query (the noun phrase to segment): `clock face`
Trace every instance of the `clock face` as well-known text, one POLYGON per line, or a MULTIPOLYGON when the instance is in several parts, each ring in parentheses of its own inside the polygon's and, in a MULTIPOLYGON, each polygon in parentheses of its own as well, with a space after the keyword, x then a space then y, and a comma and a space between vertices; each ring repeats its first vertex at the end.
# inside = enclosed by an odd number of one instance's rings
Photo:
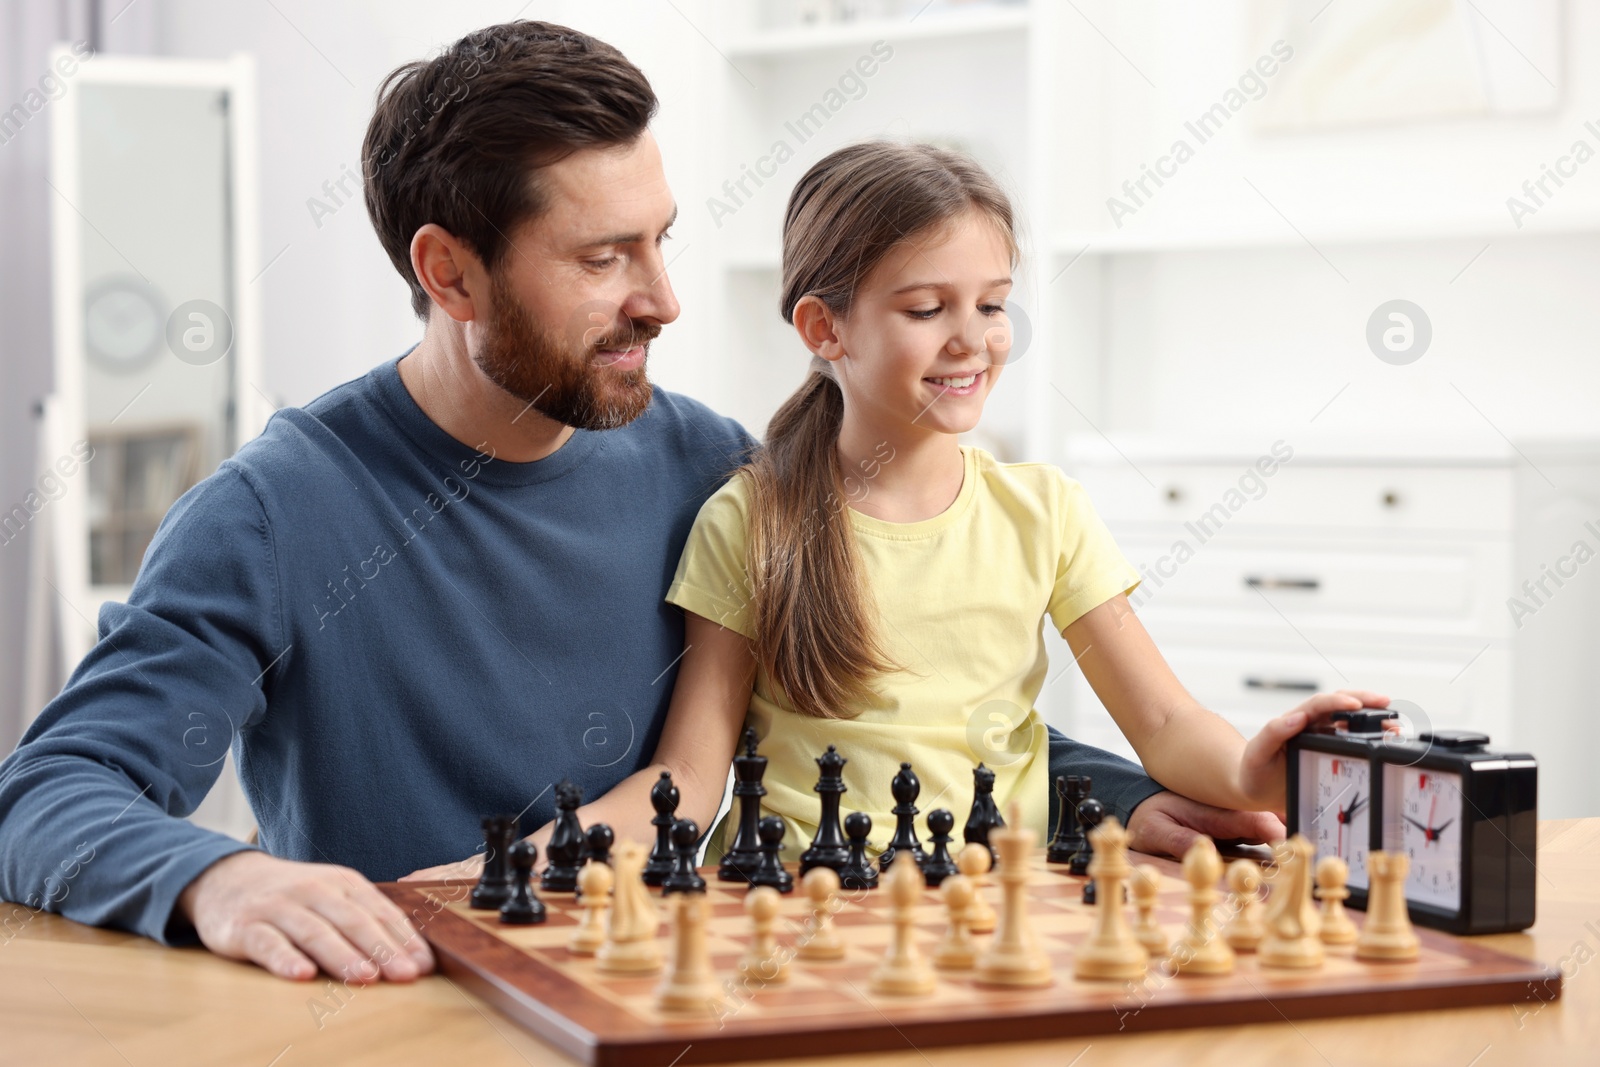
POLYGON ((1299 774, 1299 809, 1302 813, 1303 830, 1315 845, 1319 856, 1336 855, 1345 861, 1349 869, 1348 885, 1352 888, 1367 888, 1366 864, 1369 842, 1372 788, 1370 763, 1362 759, 1301 748, 1299 774))
POLYGON ((1460 774, 1412 766, 1393 766, 1386 768, 1385 792, 1390 813, 1385 820, 1385 850, 1406 852, 1410 865, 1406 886, 1407 899, 1452 913, 1461 910, 1463 807, 1462 783, 1460 774))

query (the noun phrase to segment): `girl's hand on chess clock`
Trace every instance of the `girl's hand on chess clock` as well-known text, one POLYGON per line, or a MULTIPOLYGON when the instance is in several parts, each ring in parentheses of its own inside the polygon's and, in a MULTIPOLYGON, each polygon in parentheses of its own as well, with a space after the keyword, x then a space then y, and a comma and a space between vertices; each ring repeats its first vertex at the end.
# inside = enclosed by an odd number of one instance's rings
POLYGON ((1327 721, 1335 711, 1355 711, 1362 707, 1388 707, 1389 697, 1372 691, 1350 689, 1327 693, 1318 693, 1287 713, 1270 721, 1246 743, 1240 762, 1238 788, 1250 807, 1260 810, 1282 813, 1286 807, 1286 742, 1309 726, 1327 721))

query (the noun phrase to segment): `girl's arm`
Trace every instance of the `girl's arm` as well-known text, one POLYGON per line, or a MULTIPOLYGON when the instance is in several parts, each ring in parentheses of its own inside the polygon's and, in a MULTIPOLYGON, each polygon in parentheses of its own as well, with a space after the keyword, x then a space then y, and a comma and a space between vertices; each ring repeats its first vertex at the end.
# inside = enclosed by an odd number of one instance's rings
MULTIPOLYGON (((629 838, 646 845, 654 841, 649 793, 663 769, 670 771, 681 794, 677 817, 695 819, 703 834, 718 810, 754 682, 755 664, 748 638, 691 612, 686 612, 685 648, 667 716, 652 764, 623 780, 616 787, 577 811, 584 827, 600 821, 611 826, 618 842, 629 838)), ((401 881, 478 877, 482 867, 482 852, 465 860, 412 872, 401 881)), ((554 822, 546 824, 526 838, 538 847, 541 867, 554 822)))
POLYGON ((1063 632, 1085 676, 1139 756, 1148 774, 1170 790, 1218 807, 1281 812, 1285 810, 1285 742, 1313 722, 1325 719, 1335 711, 1388 705, 1388 697, 1361 689, 1318 694, 1266 725, 1248 742, 1230 724, 1198 703, 1178 681, 1124 596, 1120 594, 1073 621, 1063 632))
MULTIPOLYGON (((685 647, 664 727, 652 763, 619 783, 612 790, 579 809, 578 816, 584 826, 601 821, 611 826, 619 842, 627 837, 648 845, 654 838, 650 792, 663 770, 670 771, 681 796, 676 817, 694 819, 703 834, 709 830, 725 791, 727 776, 750 700, 756 667, 749 638, 691 612, 686 612, 685 647)), ((554 825, 549 823, 530 837, 543 853, 554 825)))

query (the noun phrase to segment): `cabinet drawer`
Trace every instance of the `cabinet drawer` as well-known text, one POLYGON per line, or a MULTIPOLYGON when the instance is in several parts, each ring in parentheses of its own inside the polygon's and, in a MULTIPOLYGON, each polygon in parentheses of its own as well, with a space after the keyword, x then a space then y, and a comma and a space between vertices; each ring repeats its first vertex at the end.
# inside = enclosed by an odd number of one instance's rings
POLYGON ((1509 582, 1507 548, 1498 541, 1392 542, 1381 547, 1282 536, 1268 540, 1229 533, 1206 545, 1118 528, 1113 531, 1123 552, 1139 571, 1144 582, 1130 599, 1153 628, 1168 623, 1194 622, 1286 629, 1285 618, 1301 629, 1372 638, 1387 633, 1430 634, 1439 639, 1505 636, 1509 617, 1495 596, 1509 582))
MULTIPOLYGON (((1222 716, 1249 738, 1271 718, 1293 708, 1316 692, 1350 688, 1369 688, 1420 708, 1419 725, 1479 729, 1504 743, 1510 726, 1510 651, 1491 647, 1473 660, 1471 652, 1443 652, 1407 657, 1350 654, 1336 645, 1323 648, 1327 660, 1308 648, 1304 653, 1275 650, 1167 644, 1161 650, 1181 683, 1199 702, 1222 716)), ((1117 729, 1080 672, 1074 671, 1069 715, 1074 736, 1091 743, 1117 729)))
POLYGON ((1198 464, 1141 464, 1139 468, 1092 465, 1066 471, 1084 484, 1098 512, 1110 523, 1124 522, 1173 524, 1194 540, 1204 541, 1233 524, 1288 526, 1330 529, 1449 531, 1510 534, 1513 497, 1513 472, 1505 466, 1438 467, 1406 466, 1296 466, 1291 458, 1267 477, 1245 462, 1237 466, 1198 464))

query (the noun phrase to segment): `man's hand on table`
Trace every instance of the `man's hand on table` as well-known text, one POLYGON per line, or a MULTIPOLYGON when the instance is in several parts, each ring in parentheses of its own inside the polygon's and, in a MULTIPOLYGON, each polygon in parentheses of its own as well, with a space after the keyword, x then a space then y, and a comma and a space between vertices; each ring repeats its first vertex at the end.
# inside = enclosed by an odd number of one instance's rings
POLYGON ((252 961, 278 977, 309 981, 321 970, 344 981, 363 985, 380 979, 407 982, 430 972, 435 964, 430 949, 399 907, 356 871, 343 867, 284 860, 254 850, 230 855, 212 865, 183 891, 177 906, 194 926, 204 946, 221 957, 252 961))
POLYGON ((1269 843, 1282 840, 1286 834, 1283 822, 1273 813, 1234 811, 1201 803, 1169 790, 1156 793, 1137 805, 1130 816, 1128 827, 1131 849, 1146 853, 1181 858, 1197 837, 1203 834, 1218 840, 1238 840, 1250 843, 1269 843))

